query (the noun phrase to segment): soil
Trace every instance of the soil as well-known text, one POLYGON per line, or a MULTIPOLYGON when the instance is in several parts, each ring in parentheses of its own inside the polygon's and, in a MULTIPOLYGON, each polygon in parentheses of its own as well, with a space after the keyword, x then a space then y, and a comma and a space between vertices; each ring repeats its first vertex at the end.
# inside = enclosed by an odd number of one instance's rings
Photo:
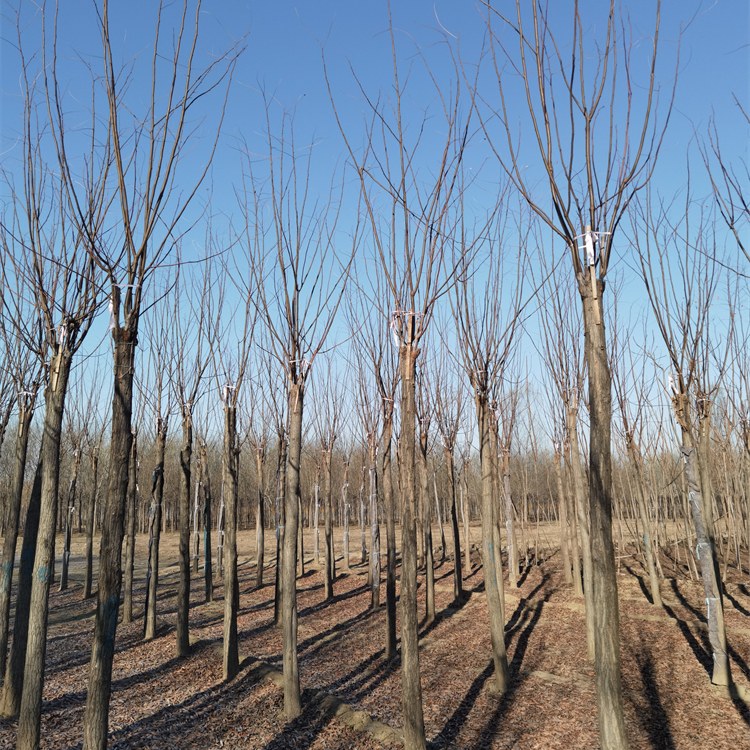
MULTIPOLYGON (((138 536, 134 623, 118 626, 110 716, 109 748, 374 748, 398 746, 401 723, 400 662, 384 660, 385 611, 371 611, 366 566, 359 564, 359 529, 352 529, 350 570, 345 571, 339 535, 335 601, 324 602, 322 573, 312 564, 298 583, 300 673, 305 711, 289 723, 281 716, 283 697, 277 673, 281 668, 281 630, 273 625, 274 535, 267 532, 265 586, 255 591, 255 531, 239 532, 241 605, 239 619, 241 672, 230 684, 222 681, 223 587, 217 575, 213 603, 204 603, 203 573, 192 577, 190 633, 193 647, 188 658, 176 658, 177 535, 162 536, 158 637, 149 643, 142 640, 146 538, 138 536)), ((583 605, 556 569, 560 553, 531 562, 514 591, 505 582, 506 635, 512 680, 509 692, 501 696, 492 691, 493 675, 482 570, 475 552, 471 577, 465 578, 467 598, 453 602, 452 561, 436 553, 436 621, 422 626, 420 659, 426 732, 431 748, 598 749, 593 667, 586 659, 583 605)), ((688 580, 686 569, 663 559, 665 577, 661 582, 664 608, 656 610, 648 600, 643 569, 634 548, 618 553, 623 686, 630 748, 734 750, 750 746, 750 587, 730 568, 724 604, 732 672, 737 687, 730 691, 710 686, 711 660, 701 582, 688 580)), ((57 750, 80 748, 95 600, 82 601, 83 536, 74 535, 69 591, 52 593, 42 723, 42 747, 57 750)), ((0 749, 15 746, 16 724, 0 720, 0 749)), ((420 612, 424 613, 424 576, 420 574, 420 612)), ((306 532, 305 555, 311 557, 311 532, 306 532)))

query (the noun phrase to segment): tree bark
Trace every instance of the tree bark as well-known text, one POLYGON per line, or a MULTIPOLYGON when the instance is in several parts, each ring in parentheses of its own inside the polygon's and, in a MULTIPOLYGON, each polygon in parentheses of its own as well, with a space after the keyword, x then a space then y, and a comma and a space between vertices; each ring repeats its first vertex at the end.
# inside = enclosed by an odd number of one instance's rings
POLYGON ((5 674, 9 631, 12 584, 18 535, 19 522, 27 457, 28 444, 31 420, 33 415, 33 401, 28 403, 23 395, 19 403, 19 427, 15 449, 15 456, 6 516, 3 548, 2 567, 0 574, 0 674, 5 674))
POLYGON ((84 719, 84 750, 105 750, 107 742, 108 714, 111 691, 111 680, 122 578, 122 548, 130 456, 132 444, 132 407, 135 335, 126 329, 115 328, 113 332, 114 346, 114 390, 112 414, 112 430, 107 498, 103 525, 98 580, 97 606, 89 674, 87 700, 84 719))
POLYGON ((585 276, 581 275, 578 280, 583 306, 586 354, 589 366, 590 446, 589 498, 592 560, 593 603, 595 631, 595 661, 598 720, 602 750, 621 750, 628 747, 623 706, 619 643, 619 610, 616 573, 612 535, 611 379, 607 354, 605 333, 601 305, 604 283, 595 281, 599 291, 595 299, 585 276))
POLYGON ((386 624, 385 657, 388 661, 396 656, 396 552, 395 529, 395 508, 393 484, 391 469, 392 443, 392 408, 387 407, 384 416, 382 443, 382 464, 386 525, 386 544, 387 548, 386 563, 386 624))
POLYGON ((42 478, 41 450, 26 515, 20 561, 12 643, 6 666, 0 711, 3 717, 8 718, 17 716, 20 710, 24 679, 24 670, 27 646, 33 571, 40 515, 42 478))
POLYGON ((463 597, 463 586, 462 581, 460 535, 456 503, 455 480, 455 469, 453 451, 444 447, 444 452, 448 474, 448 482, 450 494, 451 520, 453 539, 454 571, 453 579, 454 585, 454 599, 458 600, 463 597))
MULTIPOLYGON (((288 485, 285 495, 286 515, 285 521, 286 531, 284 539, 282 572, 283 652, 284 714, 290 720, 301 714, 301 702, 297 652, 297 631, 296 560, 300 494, 300 468, 304 390, 304 383, 290 383, 288 407, 290 417, 289 436, 289 462, 287 479, 288 485)), ((327 481, 330 499, 330 475, 327 481)))
POLYGON ((180 514, 179 537, 179 583, 177 601, 176 647, 178 657, 186 656, 190 652, 189 631, 190 585, 190 504, 191 476, 191 465, 193 445, 193 434, 190 410, 186 409, 183 415, 183 440, 180 455, 180 483, 179 506, 180 514))
POLYGON ((98 471, 98 446, 93 451, 91 456, 92 474, 92 487, 89 499, 86 517, 86 536, 85 559, 85 574, 83 598, 88 600, 92 595, 93 563, 93 539, 96 515, 98 471))
POLYGON ((207 448, 204 440, 200 445, 199 449, 201 461, 200 473, 204 504, 203 509, 204 549, 204 578, 205 602, 213 602, 213 572, 211 552, 212 547, 211 534, 212 518, 210 472, 209 474, 207 448))
POLYGON ((65 516, 64 527, 65 531, 59 591, 65 591, 68 587, 68 577, 71 552, 72 532, 75 510, 76 500, 77 478, 80 465, 80 449, 76 448, 74 451, 74 459, 71 479, 68 492, 67 503, 65 510, 65 516))
POLYGON ((350 553, 349 544, 350 537, 349 522, 348 487, 348 478, 349 464, 347 460, 344 470, 344 480, 342 486, 341 496, 342 502, 343 528, 344 567, 346 571, 350 571, 350 562, 349 557, 350 553))
POLYGON ((420 496, 423 518, 423 533, 424 539, 423 543, 425 564, 426 600, 426 623, 432 623, 435 618, 435 590, 434 559, 432 543, 431 508, 427 462, 428 436, 426 429, 421 429, 420 434, 419 468, 420 496))
POLYGON ((333 521, 331 475, 332 444, 324 452, 324 498, 325 520, 325 542, 324 565, 324 600, 331 601, 334 597, 333 585, 335 577, 335 567, 333 541, 333 521))
POLYGON ((152 475, 152 500, 149 524, 148 563, 146 582, 146 609, 144 625, 144 636, 147 641, 155 638, 157 629, 157 595, 159 572, 160 539, 162 523, 162 508, 164 477, 165 450, 168 426, 168 418, 162 419, 158 417, 157 422, 156 455, 156 466, 152 475))
POLYGON ((263 585, 265 533, 264 495, 265 495, 263 472, 265 457, 265 450, 262 448, 256 448, 256 461, 258 481, 258 502, 256 518, 256 581, 255 588, 260 589, 263 585))
POLYGON ((223 679, 230 682, 239 672, 237 617, 239 605, 239 589, 237 569, 237 550, 236 543, 238 487, 237 466, 238 452, 236 430, 236 408, 227 401, 224 408, 225 414, 223 477, 223 494, 225 507, 224 530, 223 574, 224 580, 223 679))
POLYGON ((274 622, 275 626, 281 626, 282 622, 283 555, 285 536, 285 517, 286 513, 285 502, 287 491, 286 485, 287 467, 287 454, 288 448, 285 435, 282 431, 278 437, 278 459, 277 482, 276 515, 276 572, 274 606, 274 622))
POLYGON ((54 577, 55 543, 59 480, 60 446, 65 397, 72 358, 69 352, 61 348, 50 364, 49 383, 45 391, 46 407, 41 451, 42 477, 39 523, 34 563, 28 626, 28 638, 24 670, 24 677, 17 740, 18 750, 37 750, 39 743, 45 657, 46 653, 50 586, 54 577))
MULTIPOLYGON (((378 486, 377 463, 377 443, 373 440, 370 445, 369 487, 370 539, 371 548, 370 567, 371 609, 377 609, 380 605, 381 565, 380 558, 380 529, 378 519, 378 486)), ((362 525, 364 528, 364 518, 363 505, 360 494, 360 515, 362 519, 362 525)), ((366 551, 363 534, 362 539, 362 551, 363 563, 366 558, 366 551)))
POLYGON ((126 555, 123 594, 123 623, 130 623, 133 618, 133 582, 137 503, 137 434, 134 432, 130 458, 127 503, 126 528, 126 555))

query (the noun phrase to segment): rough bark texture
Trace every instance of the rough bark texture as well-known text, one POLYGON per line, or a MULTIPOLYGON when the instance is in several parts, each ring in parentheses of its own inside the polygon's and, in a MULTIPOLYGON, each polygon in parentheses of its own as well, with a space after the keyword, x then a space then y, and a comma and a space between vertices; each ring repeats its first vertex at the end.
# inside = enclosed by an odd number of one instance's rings
POLYGON ((105 750, 107 742, 109 705, 111 692, 112 669, 122 578, 122 548, 130 456, 132 444, 132 413, 134 341, 125 339, 126 330, 116 328, 113 332, 114 344, 114 390, 112 416, 112 430, 107 498, 103 525, 98 580, 97 606, 89 674, 87 700, 84 719, 84 750, 105 750))
POLYGON ((237 675, 239 668, 237 619, 239 604, 239 588, 237 570, 237 553, 236 542, 238 486, 237 465, 238 453, 236 431, 236 407, 228 403, 225 406, 225 424, 223 454, 223 494, 225 507, 223 553, 224 603, 223 656, 223 675, 225 680, 230 681, 237 675))
POLYGON ((193 445, 193 432, 190 412, 186 409, 183 415, 183 439, 179 458, 180 466, 180 479, 179 502, 180 519, 179 524, 179 581, 177 601, 176 650, 178 657, 186 656, 190 652, 189 633, 190 559, 190 501, 191 479, 191 465, 193 445))
POLYGON ((17 739, 17 748, 24 750, 36 750, 39 746, 42 699, 47 638, 47 626, 49 606, 49 591, 54 575, 56 522, 58 498, 60 450, 64 404, 71 362, 71 354, 62 349, 54 358, 50 367, 50 380, 45 392, 46 405, 41 452, 42 474, 40 514, 34 563, 28 626, 28 637, 24 670, 24 678, 17 739))
POLYGON ((579 526, 581 533, 583 555, 584 595, 587 648, 587 658, 591 661, 595 661, 595 626, 593 592, 593 574, 589 526, 585 501, 585 479, 580 459, 580 455, 577 428, 577 409, 569 404, 568 411, 568 430, 570 438, 571 473, 573 482, 576 508, 579 518, 579 526))
POLYGON ((586 351, 589 368, 590 439, 589 503, 593 573, 593 608, 595 615, 595 661, 598 720, 602 750, 623 750, 628 747, 624 716, 619 646, 619 613, 617 583, 612 534, 611 379, 607 354, 604 324, 600 304, 604 285, 598 281, 598 298, 594 298, 585 277, 581 276, 579 284, 583 305, 586 351))
MULTIPOLYGON (((400 596, 401 609, 402 691, 402 703, 405 750, 425 750, 426 746, 424 724, 418 642, 417 581, 417 499, 415 477, 415 455, 416 451, 415 428, 415 362, 419 352, 410 346, 401 345, 400 357, 402 382, 401 408, 402 418, 401 442, 399 456, 401 466, 402 510, 402 566, 400 596)), ((414 324, 413 315, 409 320, 409 326, 414 324)))
POLYGON ((728 655, 721 588, 719 584, 719 574, 713 542, 707 533, 703 520, 703 505, 696 467, 696 447, 682 446, 681 451, 684 459, 685 473, 688 486, 690 507, 696 533, 697 545, 696 549, 701 565, 701 572, 707 609, 708 631, 713 657, 712 683, 725 686, 731 685, 732 682, 728 655))
POLYGON ((164 466, 166 441, 168 425, 166 419, 158 418, 157 423, 156 456, 156 466, 152 475, 152 486, 151 490, 152 498, 149 521, 148 564, 146 580, 146 609, 144 625, 145 629, 145 639, 150 640, 156 636, 157 624, 157 595, 159 572, 159 552, 162 521, 162 504, 164 481, 164 466))
POLYGON ((2 561, 0 572, 0 674, 5 674, 8 643, 10 616, 11 594, 21 506, 26 465, 30 424, 33 413, 33 403, 29 403, 23 398, 20 403, 19 412, 19 428, 16 441, 13 474, 7 504, 2 561))
POLYGON ((386 563, 386 622, 385 657, 389 660, 395 657, 396 653, 396 553, 395 530, 395 509, 394 494, 391 467, 392 443, 392 410, 388 409, 384 415, 384 422, 382 440, 382 461, 383 483, 386 523, 386 544, 387 548, 386 563))
POLYGON ((134 432, 130 457, 126 525, 126 555, 123 594, 123 623, 130 623, 133 618, 133 581, 136 523, 137 485, 137 436, 134 432))
MULTIPOLYGON (((299 716, 301 712, 301 702, 297 652, 297 632, 296 561, 300 492, 300 469, 304 391, 304 383, 291 383, 289 390, 289 455, 285 504, 286 510, 282 576, 283 651, 284 713, 289 720, 299 716)), ((330 477, 327 485, 330 492, 330 477)))
POLYGON ((86 519, 85 574, 83 596, 84 599, 89 599, 92 595, 93 563, 93 539, 96 514, 97 496, 98 470, 98 448, 94 448, 91 456, 92 476, 92 486, 87 508, 86 519))
POLYGON ((24 678, 24 670, 28 637, 29 613, 32 587, 33 567, 35 556, 40 513, 42 478, 42 464, 40 456, 37 467, 27 510, 21 551, 12 643, 6 666, 0 713, 5 718, 17 716, 20 710, 24 678))

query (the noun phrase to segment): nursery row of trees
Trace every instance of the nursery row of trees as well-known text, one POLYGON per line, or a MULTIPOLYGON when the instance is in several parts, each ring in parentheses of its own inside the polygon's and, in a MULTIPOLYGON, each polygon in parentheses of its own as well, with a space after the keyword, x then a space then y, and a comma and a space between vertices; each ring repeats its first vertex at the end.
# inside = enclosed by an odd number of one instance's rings
POLYGON ((23 109, 18 165, 5 173, 10 196, 2 221, 4 374, 0 403, 8 474, 0 612, 4 715, 19 714, 18 748, 39 747, 48 615, 58 529, 65 535, 60 586, 66 587, 72 529, 86 533, 86 597, 92 594, 94 536, 100 534, 97 603, 84 725, 84 749, 104 748, 118 618, 132 619, 135 533, 148 533, 145 638, 155 637, 161 529, 180 533, 176 654, 188 655, 190 580, 202 560, 208 599, 220 574, 225 598, 223 673, 228 681, 238 673, 237 529, 243 524, 256 527, 257 584, 264 585, 264 529, 276 528, 276 617, 283 630, 284 713, 291 719, 301 713, 296 596, 303 523, 323 524, 324 596, 335 595, 334 520, 344 527, 347 561, 351 524, 360 524, 361 558, 369 548, 372 606, 380 606, 380 528, 385 525, 385 659, 396 656, 396 522, 400 523, 400 646, 405 744, 425 748, 418 650, 417 571, 426 571, 428 619, 434 617, 434 529, 439 529, 441 555, 454 558, 454 594, 462 596, 461 557, 468 566, 470 519, 478 520, 497 691, 510 686, 504 635, 504 565, 514 587, 524 565, 552 554, 549 521, 558 526, 564 577, 585 600, 589 658, 595 663, 602 748, 627 747, 620 676, 615 534, 643 557, 655 606, 666 561, 704 580, 716 684, 731 682, 720 583, 729 566, 750 568, 750 384, 744 323, 747 207, 739 178, 712 133, 703 154, 713 191, 708 209, 689 191, 667 206, 651 186, 674 92, 658 84, 659 6, 657 2, 646 77, 632 97, 634 42, 611 5, 604 35, 591 58, 577 5, 571 40, 537 7, 519 3, 513 20, 488 7, 486 60, 495 74, 470 76, 456 46, 443 39, 454 74, 450 88, 440 84, 419 48, 416 53, 435 102, 413 123, 411 78, 400 68, 393 24, 389 26, 394 65, 387 95, 361 88, 365 124, 354 130, 322 64, 347 163, 321 178, 314 147, 297 143, 293 114, 260 92, 264 144, 242 143, 242 181, 234 187, 238 217, 226 223, 195 207, 216 150, 242 42, 205 62, 200 50, 200 4, 187 3, 170 36, 156 26, 147 98, 135 97, 136 69, 117 67, 106 0, 100 12, 101 54, 93 68, 87 125, 72 125, 58 71, 57 20, 42 12, 43 44, 27 57, 21 23, 17 23, 23 109), (619 238, 649 300, 637 324, 620 313, 631 290, 605 284, 619 238), (477 142, 504 178, 494 188, 468 166, 477 142), (13 637, 8 654, 10 596, 21 520, 23 524, 13 637), (519 105, 533 145, 522 151, 514 134, 519 105), (184 165, 197 134, 194 111, 202 111, 200 156, 184 165), (36 473, 27 458, 33 434, 40 434, 36 473), (542 167, 542 189, 524 163, 529 156, 542 167), (513 33, 517 49, 500 42, 498 25, 513 33), (556 42, 564 40, 571 60, 563 64, 556 42), (204 226, 200 254, 187 252, 204 226))

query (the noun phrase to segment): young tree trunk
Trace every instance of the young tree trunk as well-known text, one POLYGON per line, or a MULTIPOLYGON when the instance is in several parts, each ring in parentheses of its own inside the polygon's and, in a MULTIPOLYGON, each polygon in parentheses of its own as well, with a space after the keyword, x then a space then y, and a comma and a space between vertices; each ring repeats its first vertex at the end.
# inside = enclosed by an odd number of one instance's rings
POLYGON ((230 681, 236 676, 239 670, 237 619, 239 603, 239 589, 237 567, 237 553, 236 540, 238 484, 237 470, 238 454, 236 428, 236 407, 227 401, 225 405, 225 426, 223 452, 223 492, 225 509, 224 546, 224 617, 223 640, 223 675, 225 681, 230 681))
POLYGON ((590 438, 589 506, 590 510, 594 624, 595 628, 595 663, 598 718, 602 750, 620 750, 628 747, 623 708, 619 639, 619 612, 616 573, 612 535, 611 382, 601 304, 604 287, 602 282, 594 281, 599 289, 596 299, 584 275, 579 278, 579 288, 583 304, 586 354, 589 366, 590 438))
POLYGON ((132 407, 135 337, 130 330, 117 328, 113 330, 114 348, 114 391, 112 413, 112 429, 107 497, 102 534, 98 582, 97 606, 89 674, 87 699, 84 718, 83 750, 104 750, 107 744, 108 714, 111 691, 111 680, 122 578, 122 548, 130 456, 132 444, 132 407))
POLYGON ((130 623, 133 618, 133 583, 137 502, 137 435, 134 431, 130 458, 126 521, 126 554, 123 593, 123 623, 130 623))
POLYGON ((456 504, 455 481, 455 471, 453 451, 444 447, 444 452, 448 474, 448 483, 450 495, 451 520, 453 539, 454 571, 453 579, 454 585, 454 599, 458 600, 463 597, 463 590, 461 568, 461 559, 460 536, 456 504))
POLYGON ((144 624, 144 636, 146 640, 151 640, 156 636, 157 626, 157 591, 158 587, 160 539, 162 523, 162 507, 164 480, 164 472, 165 452, 168 424, 168 419, 157 418, 156 454, 156 466, 152 475, 152 486, 151 491, 152 499, 149 523, 148 562, 146 581, 146 610, 144 624))
POLYGON ((562 561, 565 583, 569 585, 572 584, 572 579, 570 559, 568 547, 568 536, 567 505, 565 491, 563 482, 562 467, 563 456, 556 446, 555 453, 555 471, 558 494, 558 511, 560 530, 560 541, 562 561))
POLYGON ((345 461, 344 478, 341 494, 342 503, 343 525, 344 569, 350 571, 349 548, 349 515, 348 492, 348 479, 349 463, 345 461))
MULTIPOLYGON (((291 720, 301 714, 301 702, 297 652, 297 626, 296 567, 297 535, 299 518, 298 513, 300 498, 300 468, 304 388, 304 383, 290 383, 288 407, 290 417, 289 430, 289 450, 288 485, 286 492, 286 531, 284 539, 282 572, 283 650, 284 715, 291 720)), ((330 502, 330 474, 327 480, 328 496, 330 502)), ((326 523, 329 518, 327 509, 326 523)))
POLYGON ((97 498, 98 464, 99 459, 98 452, 98 446, 93 451, 91 456, 92 476, 92 487, 86 514, 86 536, 85 559, 85 578, 84 583, 83 598, 88 600, 92 595, 93 563, 93 544, 94 528, 97 509, 97 498))
POLYGON ((332 445, 328 445, 328 450, 324 452, 324 497, 325 519, 324 588, 324 599, 330 601, 334 598, 333 585, 335 577, 335 566, 333 542, 333 521, 331 477, 331 455, 332 445))
MULTIPOLYGON (((402 560, 400 598, 401 608, 401 639, 402 703, 405 750, 425 750, 426 746, 424 724, 418 642, 417 583, 417 501, 415 475, 415 416, 415 364, 419 351, 402 344, 400 354, 402 385, 401 407, 402 421, 399 457, 401 466, 402 510, 402 560)), ((413 314, 408 320, 408 325, 413 327, 415 323, 413 314)))
POLYGON ((283 553, 285 538, 285 520, 286 510, 285 506, 286 498, 287 453, 288 447, 285 435, 280 432, 278 446, 277 492, 276 507, 276 572, 274 606, 274 622, 275 626, 281 626, 282 622, 283 553))
POLYGON ((519 552, 516 531, 510 481, 510 467, 509 454, 505 451, 502 456, 503 484, 503 493, 505 506, 506 524, 506 532, 508 548, 509 581, 511 588, 518 588, 518 572, 519 552))
POLYGON ((74 459, 71 479, 68 494, 64 525, 65 529, 64 546, 61 570, 61 577, 59 587, 59 591, 65 591, 68 587, 68 577, 71 552, 72 533, 72 529, 76 507, 76 499, 77 479, 80 462, 80 449, 76 448, 74 452, 74 459))
POLYGON ((461 510, 464 538, 464 576, 470 577, 472 572, 470 539, 469 532, 469 516, 466 497, 467 491, 466 467, 464 467, 463 475, 461 478, 461 510))
POLYGON ((204 440, 199 447, 201 462, 200 475, 204 501, 203 510, 204 550, 204 576, 205 602, 213 602, 213 573, 211 553, 212 545, 211 536, 212 516, 210 475, 208 465, 207 447, 204 440))
POLYGON ((708 534, 703 522, 703 503, 696 468, 696 449, 691 446, 683 446, 681 450, 684 462, 686 480, 688 484, 690 508, 693 518, 697 542, 697 552, 700 559, 702 577, 706 602, 709 637, 713 653, 713 661, 712 684, 727 686, 732 684, 730 665, 727 652, 726 630, 724 621, 722 595, 713 541, 708 534))
POLYGON ((24 671, 28 638, 28 631, 33 571, 40 515, 42 479, 42 462, 40 453, 26 515, 20 561, 18 580, 18 588, 14 621, 13 637, 5 671, 0 713, 4 718, 16 717, 20 710, 24 679, 24 671))
POLYGON ((176 647, 178 657, 186 656, 190 652, 189 632, 190 564, 190 500, 191 478, 191 464, 193 445, 193 431, 190 411, 186 409, 183 415, 183 439, 179 458, 180 466, 180 483, 179 506, 180 513, 179 530, 179 583, 177 601, 176 647))
POLYGON ((437 521, 440 532, 441 548, 441 564, 445 563, 446 555, 446 542, 443 524, 442 513, 437 489, 436 474, 434 471, 433 476, 433 483, 437 521))
POLYGON ((392 443, 392 409, 387 407, 384 414, 382 441, 382 472, 386 522, 386 544, 387 548, 386 565, 386 624, 385 657, 388 661, 396 656, 396 557, 394 492, 391 469, 392 443))
MULTIPOLYGON (((359 513, 360 535, 360 564, 363 565, 367 562, 367 554, 365 524, 365 505, 363 496, 365 480, 364 479, 364 466, 363 468, 362 479, 359 494, 359 513)), ((370 573, 372 572, 372 568, 370 568, 370 573)))
POLYGON ((191 562, 192 573, 197 576, 199 572, 200 546, 200 537, 199 533, 200 517, 200 495, 201 479, 200 456, 200 452, 198 452, 196 464, 197 474, 195 481, 194 499, 192 515, 192 547, 190 556, 191 562))
POLYGON ((256 520, 256 558, 257 562, 256 573, 256 589, 262 588, 263 584, 265 533, 264 497, 265 493, 263 472, 265 457, 265 450, 259 447, 256 451, 256 461, 258 480, 258 502, 256 520))
POLYGON ((587 657, 592 663, 595 659, 595 628, 593 592, 593 575, 589 527, 585 501, 585 480, 580 458, 577 428, 577 407, 569 403, 567 417, 570 442, 570 459, 575 501, 578 516, 582 543, 583 555, 584 596, 587 650, 587 657))
POLYGON ((304 577, 305 573, 304 554, 304 537, 303 520, 304 516, 302 508, 301 497, 298 504, 298 523, 297 546, 297 574, 299 578, 304 577))
POLYGON ((71 363, 70 353, 61 348, 50 364, 49 383, 45 392, 46 407, 40 460, 42 464, 41 505, 34 563, 28 626, 28 633, 17 743, 18 750, 35 750, 39 747, 41 715, 49 604, 49 591, 54 575, 56 521, 58 501, 60 446, 64 405, 71 363))
POLYGON ((19 403, 19 426, 15 449, 15 458, 5 521, 2 567, 0 574, 0 674, 5 675, 8 644, 12 583, 18 535, 19 522, 27 457, 28 444, 31 420, 33 415, 33 402, 28 403, 23 396, 19 403))
MULTIPOLYGON (((378 519, 378 504, 377 445, 376 441, 372 439, 370 447, 369 488, 370 538, 371 547, 370 570, 371 604, 371 609, 377 609, 380 605, 381 566, 380 559, 380 529, 378 519)), ((364 527, 364 517, 362 497, 360 492, 360 516, 364 527)), ((362 542, 362 550, 363 564, 366 558, 366 550, 363 535, 362 542)))
POLYGON ((578 498, 573 490, 572 467, 570 463, 570 459, 566 458, 565 465, 565 483, 567 507, 566 509, 567 515, 570 520, 569 531, 570 529, 569 548, 572 559, 573 569, 573 585, 575 595, 581 597, 584 595, 581 579, 581 555, 579 554, 577 512, 578 498))
POLYGON ((482 478, 482 559, 490 626, 490 632, 495 674, 495 690, 499 693, 505 693, 509 687, 510 679, 504 636, 504 593, 502 569, 496 568, 495 544, 493 535, 494 521, 491 442, 490 438, 489 407, 486 394, 476 391, 475 399, 477 412, 480 444, 480 458, 482 478))
POLYGON ((313 534, 314 538, 314 557, 316 564, 319 564, 319 499, 320 477, 320 468, 318 467, 314 489, 314 530, 313 534))
POLYGON ((420 489, 420 497, 423 516, 423 525, 426 592, 426 623, 431 624, 435 618, 435 591, 434 560, 432 544, 431 513, 431 508, 427 462, 428 436, 426 429, 422 429, 420 433, 419 469, 420 489))

